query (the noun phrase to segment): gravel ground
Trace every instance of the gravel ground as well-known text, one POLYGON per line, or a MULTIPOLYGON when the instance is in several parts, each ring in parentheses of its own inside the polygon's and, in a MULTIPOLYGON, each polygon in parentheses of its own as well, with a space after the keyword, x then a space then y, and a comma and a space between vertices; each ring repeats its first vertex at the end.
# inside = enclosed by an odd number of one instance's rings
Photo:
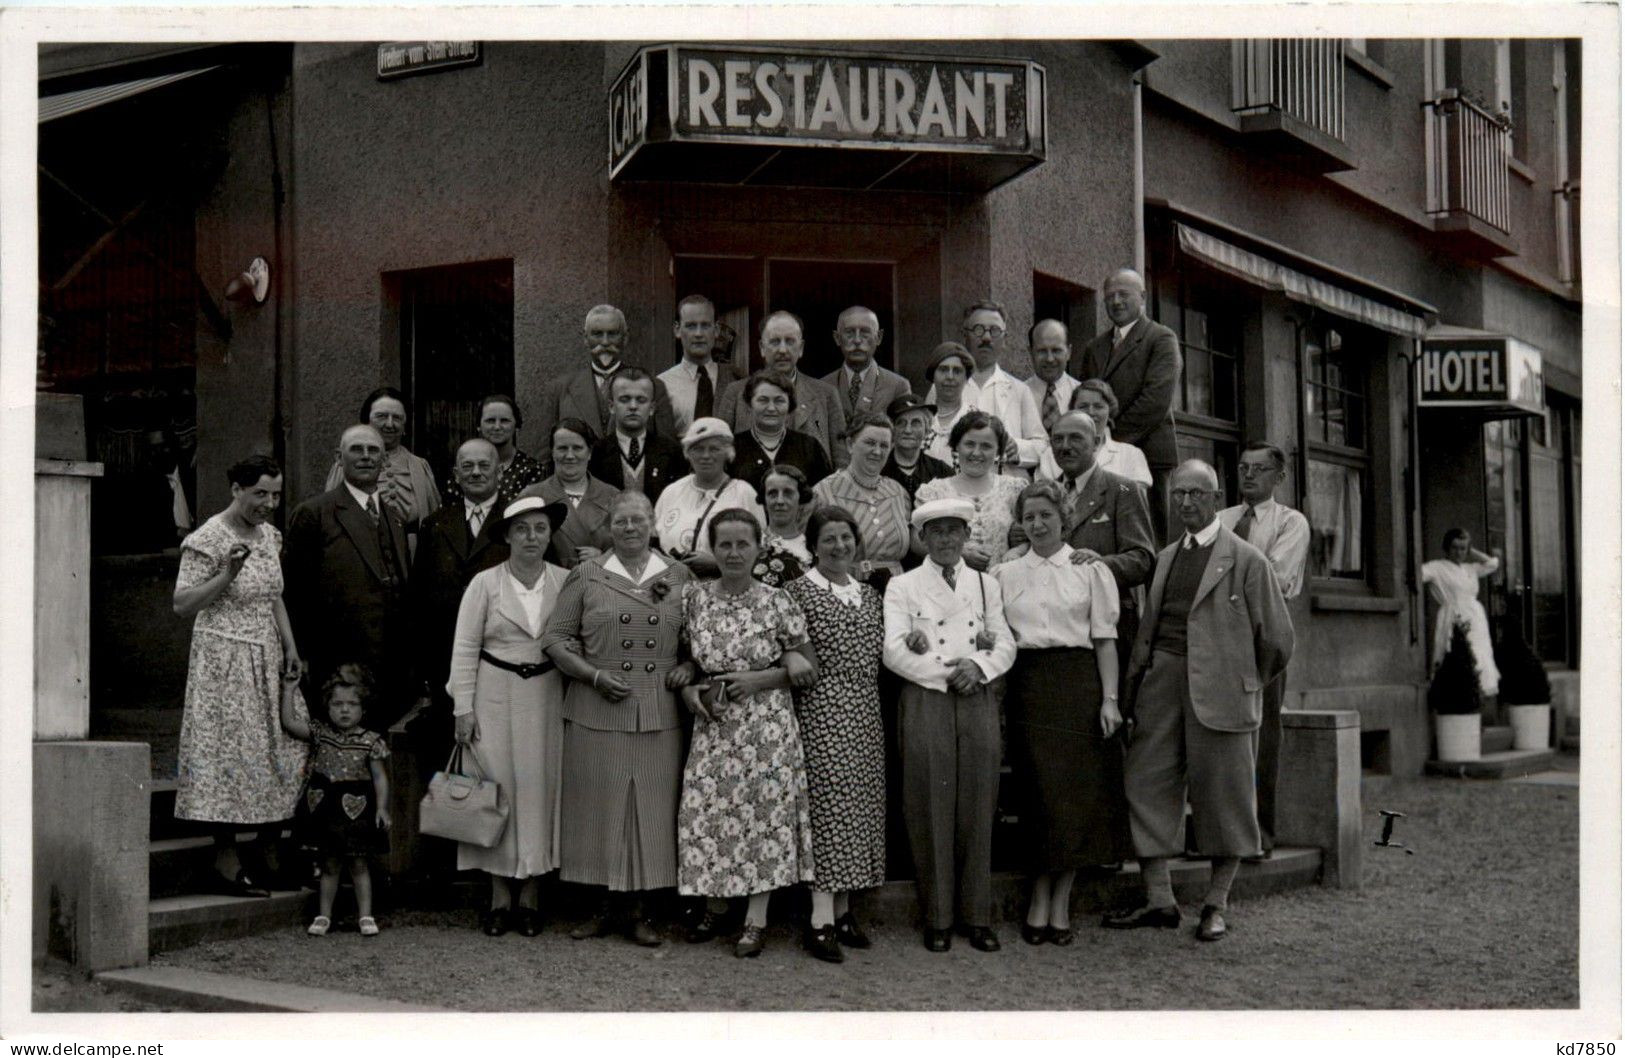
POLYGON ((401 913, 386 919, 377 939, 346 932, 315 940, 295 930, 164 953, 156 962, 473 1011, 1090 1010, 1392 1008, 1564 1008, 1578 1005, 1578 789, 1434 778, 1391 783, 1367 810, 1367 838, 1378 834, 1377 806, 1407 812, 1396 837, 1418 850, 1416 856, 1368 846, 1360 891, 1312 888, 1233 904, 1227 941, 1203 946, 1191 937, 1195 908, 1184 931, 1113 932, 1097 928, 1094 916, 1077 916, 1078 940, 1071 948, 1027 947, 1006 922, 1001 954, 977 953, 961 940, 948 955, 928 954, 907 922, 873 922, 874 948, 833 967, 806 956, 787 927, 770 930, 768 950, 756 960, 735 960, 723 940, 697 947, 674 941, 651 951, 617 938, 573 943, 566 934, 573 922, 557 922, 539 938, 479 936, 473 911, 401 913))

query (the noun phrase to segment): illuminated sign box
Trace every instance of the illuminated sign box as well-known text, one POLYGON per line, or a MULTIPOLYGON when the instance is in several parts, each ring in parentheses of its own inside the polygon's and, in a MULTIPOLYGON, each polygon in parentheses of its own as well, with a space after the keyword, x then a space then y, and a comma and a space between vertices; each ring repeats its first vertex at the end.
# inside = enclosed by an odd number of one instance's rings
POLYGON ((1031 61, 931 58, 794 49, 750 49, 664 44, 641 49, 614 83, 609 100, 609 168, 611 180, 656 180, 734 184, 982 192, 1010 179, 1045 160, 1045 70, 1031 61))
POLYGON ((1422 353, 1417 363, 1419 402, 1420 406, 1479 410, 1497 415, 1544 414, 1544 386, 1540 351, 1514 338, 1488 335, 1479 337, 1424 338, 1422 353))

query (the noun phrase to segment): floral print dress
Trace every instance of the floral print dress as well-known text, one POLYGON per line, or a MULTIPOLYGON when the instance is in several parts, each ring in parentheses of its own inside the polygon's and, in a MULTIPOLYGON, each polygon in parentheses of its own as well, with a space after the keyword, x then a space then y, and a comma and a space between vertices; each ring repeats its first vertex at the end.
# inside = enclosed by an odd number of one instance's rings
MULTIPOLYGON (((690 753, 684 771, 678 819, 679 891, 687 896, 740 897, 813 880, 812 834, 803 749, 789 689, 774 689, 727 701, 716 721, 696 717, 690 753)), ((807 642, 806 624, 800 609, 784 591, 755 583, 741 596, 724 595, 716 582, 684 584, 686 634, 695 663, 707 675, 773 668, 785 650, 807 642)))

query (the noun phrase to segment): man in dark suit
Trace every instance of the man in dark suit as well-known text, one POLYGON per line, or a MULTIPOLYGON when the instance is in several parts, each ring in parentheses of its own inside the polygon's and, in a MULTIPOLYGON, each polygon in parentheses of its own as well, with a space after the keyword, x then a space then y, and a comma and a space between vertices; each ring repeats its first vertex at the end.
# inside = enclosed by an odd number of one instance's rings
POLYGON ((1067 541, 1085 561, 1101 561, 1111 572, 1120 592, 1118 639, 1121 644, 1131 644, 1139 624, 1134 589, 1148 580, 1156 556, 1149 511, 1141 486, 1098 465, 1095 460, 1099 440, 1093 420, 1086 413, 1076 411, 1063 414, 1050 430, 1051 449, 1061 473, 1059 481, 1073 505, 1074 527, 1067 541))
POLYGON ((407 606, 408 552, 405 528, 392 507, 377 500, 377 482, 383 459, 383 439, 372 426, 359 424, 345 429, 337 451, 344 480, 333 488, 297 506, 290 515, 284 541, 284 599, 301 657, 310 663, 310 705, 320 716, 319 693, 322 684, 338 665, 354 661, 366 665, 376 678, 378 693, 365 721, 368 728, 383 733, 421 697, 422 684, 416 675, 407 606))
POLYGON ((595 444, 589 464, 589 475, 620 490, 635 489, 643 492, 653 503, 668 484, 687 475, 689 471, 681 446, 675 441, 649 428, 648 422, 655 399, 657 382, 641 369, 624 366, 611 383, 613 416, 612 431, 595 444))
POLYGON ((906 378, 879 365, 873 357, 885 337, 875 313, 864 306, 854 305, 843 311, 838 318, 833 336, 838 349, 843 353, 844 365, 820 380, 834 389, 839 397, 846 420, 851 423, 857 415, 884 414, 896 398, 911 393, 911 385, 906 378))
MULTIPOLYGON (((823 445, 834 467, 844 467, 848 460, 845 435, 847 421, 839 397, 830 385, 798 372, 797 366, 804 350, 802 321, 792 313, 781 310, 769 314, 763 321, 759 341, 766 371, 794 393, 796 402, 789 428, 811 435, 823 445)), ((745 379, 732 384, 724 390, 718 405, 717 415, 736 433, 750 429, 754 417, 745 394, 745 379)))
MULTIPOLYGON (((583 324, 583 344, 591 359, 587 368, 564 374, 543 390, 537 421, 540 437, 550 439, 554 425, 563 418, 577 418, 594 427, 600 436, 607 434, 612 424, 610 382, 626 366, 621 359, 628 331, 624 314, 617 307, 605 304, 590 309, 583 324)), ((677 436, 672 407, 663 385, 654 380, 653 431, 667 437, 677 436)))
POLYGON ((1146 292, 1143 279, 1132 269, 1121 269, 1104 283, 1105 308, 1113 326, 1084 345, 1075 377, 1081 380, 1100 378, 1110 383, 1121 405, 1112 426, 1113 440, 1134 444, 1144 452, 1153 479, 1149 501, 1159 541, 1168 533, 1166 484, 1169 473, 1178 460, 1172 405, 1182 366, 1178 338, 1170 328, 1149 319, 1144 313, 1146 292))
POLYGON ((1170 476, 1170 497, 1185 532, 1159 554, 1143 620, 1130 655, 1127 674, 1138 725, 1125 763, 1125 784, 1135 851, 1140 858, 1146 901, 1142 908, 1105 918, 1108 928, 1180 927, 1180 912, 1171 887, 1169 859, 1184 852, 1186 801, 1190 806, 1197 854, 1212 859, 1211 876, 1197 932, 1198 940, 1216 941, 1225 937, 1229 890, 1242 857, 1260 854, 1260 837, 1255 794, 1255 754, 1264 687, 1285 669, 1294 646, 1293 627, 1268 557, 1224 527, 1216 516, 1221 492, 1212 466, 1190 459, 1170 476))
POLYGON ((714 304, 703 295, 693 294, 678 303, 678 316, 673 333, 682 346, 682 360, 656 376, 656 381, 664 386, 670 399, 675 421, 674 437, 680 438, 695 418, 715 417, 718 398, 723 390, 739 377, 730 364, 713 361, 712 353, 718 334, 714 304))

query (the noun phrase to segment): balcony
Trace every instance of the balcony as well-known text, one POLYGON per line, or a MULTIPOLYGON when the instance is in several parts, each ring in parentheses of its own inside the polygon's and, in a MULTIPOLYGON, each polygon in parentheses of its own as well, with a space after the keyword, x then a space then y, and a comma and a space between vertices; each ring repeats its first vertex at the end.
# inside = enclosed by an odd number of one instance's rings
POLYGON ((1474 257, 1493 258, 1516 255, 1518 246, 1511 235, 1509 163, 1511 156, 1511 123, 1463 96, 1458 89, 1447 89, 1440 98, 1423 104, 1426 113, 1425 130, 1426 208, 1433 221, 1434 229, 1451 248, 1474 257))
POLYGON ((1239 117, 1240 129, 1249 146, 1261 147, 1291 167, 1319 174, 1356 168, 1355 156, 1345 142, 1344 40, 1338 39, 1250 39, 1233 41, 1233 110, 1239 117))

